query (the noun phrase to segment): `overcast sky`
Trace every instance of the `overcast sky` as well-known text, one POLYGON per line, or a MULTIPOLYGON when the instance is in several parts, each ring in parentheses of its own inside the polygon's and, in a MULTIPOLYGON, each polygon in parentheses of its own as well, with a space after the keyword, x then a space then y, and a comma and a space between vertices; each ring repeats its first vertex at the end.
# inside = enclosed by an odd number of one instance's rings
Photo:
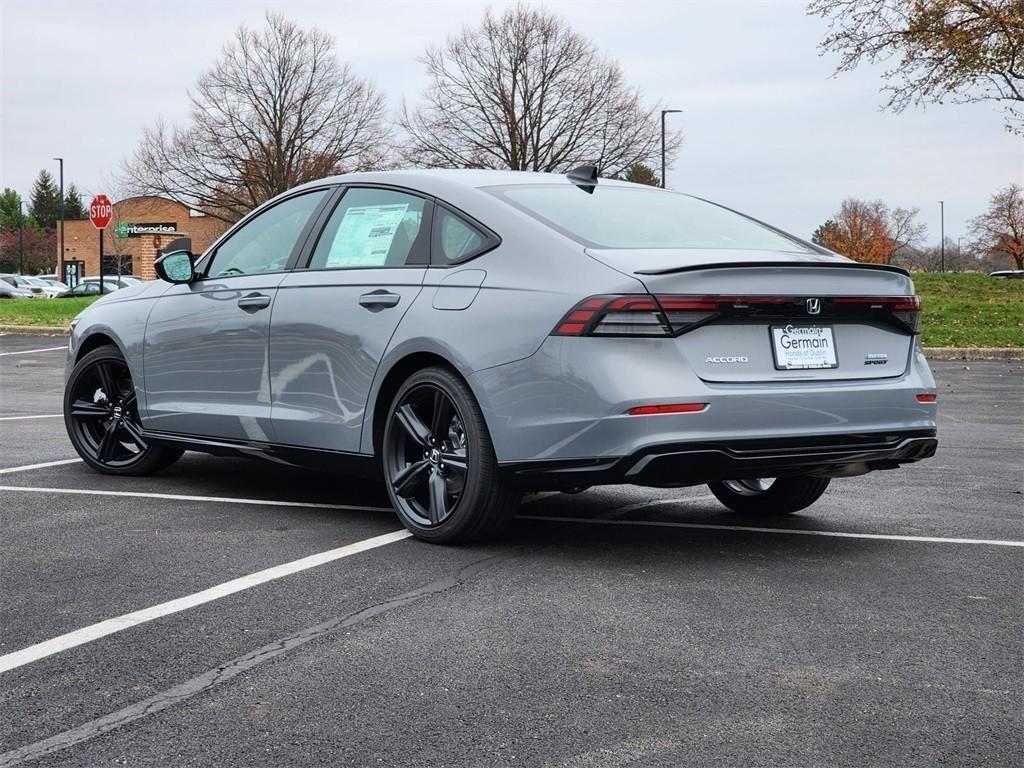
MULTIPOLYGON (((714 199, 806 237, 849 196, 884 199, 889 205, 920 208, 931 242, 939 241, 939 199, 946 200, 946 234, 953 238, 965 234, 966 220, 982 211, 991 192, 1013 181, 1024 182, 1024 141, 1004 132, 1002 116, 991 103, 937 106, 896 115, 879 111, 880 70, 866 68, 831 79, 835 59, 817 55, 825 23, 805 15, 803 2, 730 0, 652 2, 591 0, 539 3, 558 12, 622 66, 649 99, 685 112, 668 118, 685 132, 685 145, 667 176, 669 187, 714 199)), ((187 91, 240 23, 260 26, 265 9, 277 10, 305 25, 316 25, 336 35, 338 55, 384 90, 394 108, 404 99, 414 104, 425 80, 418 58, 426 46, 479 19, 486 3, 459 0, 428 2, 269 0, 265 3, 176 0, 0 2, 0 186, 12 186, 25 196, 41 167, 57 171, 53 156, 65 157, 65 181, 89 193, 110 191, 104 185, 158 114, 177 122, 187 116, 187 91)))

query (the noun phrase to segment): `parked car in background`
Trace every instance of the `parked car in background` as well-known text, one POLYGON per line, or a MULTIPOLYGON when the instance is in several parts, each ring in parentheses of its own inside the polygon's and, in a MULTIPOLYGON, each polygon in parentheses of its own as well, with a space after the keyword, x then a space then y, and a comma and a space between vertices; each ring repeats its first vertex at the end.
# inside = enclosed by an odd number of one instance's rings
MULTIPOLYGON (((69 298, 87 296, 97 296, 101 295, 101 289, 99 281, 83 281, 67 292, 60 295, 59 298, 69 298)), ((102 294, 104 295, 116 292, 120 288, 114 284, 104 281, 102 289, 102 294)))
POLYGON ((9 299, 34 298, 35 294, 26 289, 18 287, 3 279, 0 279, 0 299, 9 299))
MULTIPOLYGON (((125 288, 138 285, 141 281, 129 276, 103 275, 103 281, 104 285, 110 284, 118 288, 125 288)), ((80 283, 100 283, 100 276, 88 276, 81 279, 80 283)), ((104 293, 108 292, 105 289, 104 293)))
MULTIPOLYGON (((796 512, 817 501, 831 481, 926 459, 936 452, 936 387, 919 343, 920 302, 907 271, 892 266, 858 263, 706 200, 661 189, 597 178, 597 168, 587 166, 565 176, 501 171, 450 170, 362 173, 325 179, 290 190, 247 215, 200 257, 185 239, 170 244, 155 265, 159 277, 102 299, 77 315, 69 342, 64 413, 70 440, 89 467, 113 475, 145 475, 168 466, 189 449, 381 475, 398 517, 417 537, 434 542, 465 541, 497 533, 514 515, 522 491, 565 490, 624 483, 660 487, 706 484, 723 504, 738 513, 771 516, 796 512)), ((899 509, 900 492, 892 486, 892 509, 899 509)))
POLYGON ((6 282, 10 285, 27 291, 32 294, 42 297, 48 297, 42 286, 32 283, 30 278, 22 275, 10 274, 0 274, 0 281, 6 282))
POLYGON ((989 273, 989 276, 998 279, 1024 279, 1024 270, 1000 270, 989 273))
POLYGON ((62 282, 55 277, 49 276, 39 276, 36 278, 46 282, 63 292, 70 290, 70 286, 62 282))
POLYGON ((42 290, 42 295, 48 298, 53 298, 58 297, 69 290, 68 286, 44 280, 41 278, 29 276, 25 276, 21 278, 32 286, 33 290, 37 287, 42 290))

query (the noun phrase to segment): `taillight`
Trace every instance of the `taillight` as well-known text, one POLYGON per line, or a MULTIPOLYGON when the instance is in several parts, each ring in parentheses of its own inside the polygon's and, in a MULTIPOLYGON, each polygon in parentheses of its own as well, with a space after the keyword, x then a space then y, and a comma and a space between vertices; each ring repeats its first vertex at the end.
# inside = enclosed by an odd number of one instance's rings
POLYGON ((710 297, 696 297, 665 295, 658 295, 657 300, 663 310, 671 328, 676 333, 680 333, 688 328, 711 318, 718 312, 719 304, 717 299, 710 297))
POLYGON ((918 333, 920 328, 920 298, 916 295, 910 296, 878 297, 837 297, 831 300, 838 305, 859 305, 867 307, 871 311, 890 314, 914 333, 918 333))
POLYGON ((561 320, 552 333, 557 336, 630 336, 663 337, 672 335, 664 315, 652 296, 636 295, 621 296, 598 296, 589 298, 579 303, 561 320))
POLYGON ((854 322, 875 321, 917 334, 920 324, 920 301, 918 296, 855 296, 823 297, 763 295, 730 296, 714 295, 660 295, 593 296, 579 303, 563 317, 551 334, 558 336, 597 336, 658 337, 677 336, 712 321, 735 322, 770 322, 781 321, 826 322, 854 322))

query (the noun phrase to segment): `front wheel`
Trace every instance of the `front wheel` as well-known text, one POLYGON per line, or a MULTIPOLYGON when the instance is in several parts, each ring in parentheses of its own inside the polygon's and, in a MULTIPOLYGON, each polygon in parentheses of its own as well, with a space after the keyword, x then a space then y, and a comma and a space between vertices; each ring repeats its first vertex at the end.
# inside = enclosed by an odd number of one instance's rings
POLYGON ((155 473, 174 462, 182 455, 182 451, 152 444, 144 436, 139 416, 135 390, 130 371, 123 355, 116 346, 106 345, 87 353, 75 366, 67 382, 64 401, 64 418, 68 434, 75 449, 85 462, 100 473, 121 475, 143 475, 155 473))
POLYGON ((384 434, 382 462, 389 497, 403 524, 418 538, 437 543, 465 542, 495 536, 512 520, 519 501, 519 494, 499 472, 493 448, 481 410, 467 385, 449 370, 439 367, 431 367, 415 373, 398 389, 389 411, 384 434))
POLYGON ((822 495, 829 485, 830 479, 826 478, 806 476, 779 478, 761 478, 716 482, 708 484, 710 490, 720 502, 733 511, 744 514, 771 515, 787 515, 804 509, 812 504, 822 495))

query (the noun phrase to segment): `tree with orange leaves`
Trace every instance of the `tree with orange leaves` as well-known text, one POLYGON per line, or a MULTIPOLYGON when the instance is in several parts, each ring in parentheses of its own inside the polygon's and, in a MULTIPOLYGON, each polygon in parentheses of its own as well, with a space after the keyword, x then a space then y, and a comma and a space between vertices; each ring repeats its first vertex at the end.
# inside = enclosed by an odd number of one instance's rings
POLYGON ((816 235, 823 246, 857 261, 887 265, 899 250, 920 242, 926 234, 926 226, 915 221, 920 210, 899 208, 891 209, 881 200, 868 201, 850 198, 844 200, 838 213, 819 229, 816 235))

